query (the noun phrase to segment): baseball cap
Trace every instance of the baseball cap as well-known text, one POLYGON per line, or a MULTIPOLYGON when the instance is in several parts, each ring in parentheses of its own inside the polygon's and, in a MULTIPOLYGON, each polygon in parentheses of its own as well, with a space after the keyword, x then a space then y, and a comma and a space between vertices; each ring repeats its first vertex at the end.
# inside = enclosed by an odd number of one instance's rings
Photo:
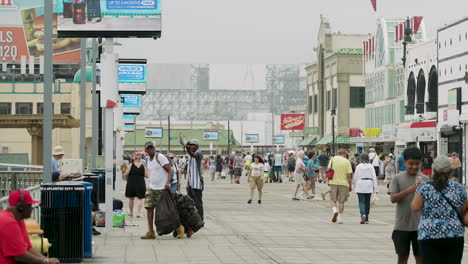
POLYGON ((155 147, 154 142, 153 141, 149 141, 145 143, 145 149, 146 149, 151 146, 154 147, 155 147))
POLYGON ((375 149, 374 148, 370 148, 369 151, 371 151, 375 152, 375 149))
MULTIPOLYGON (((9 205, 12 206, 17 206, 17 205, 21 200, 21 193, 19 190, 15 190, 9 194, 8 201, 9 205)), ((39 203, 41 202, 33 199, 29 191, 27 190, 23 190, 24 200, 24 204, 29 205, 39 203)))
POLYGON ((187 143, 190 145, 199 145, 199 144, 198 140, 194 139, 192 139, 187 143))
POLYGON ((447 157, 443 156, 440 156, 435 159, 432 165, 433 170, 439 172, 443 173, 447 173, 451 171, 452 170, 451 163, 451 159, 447 157))

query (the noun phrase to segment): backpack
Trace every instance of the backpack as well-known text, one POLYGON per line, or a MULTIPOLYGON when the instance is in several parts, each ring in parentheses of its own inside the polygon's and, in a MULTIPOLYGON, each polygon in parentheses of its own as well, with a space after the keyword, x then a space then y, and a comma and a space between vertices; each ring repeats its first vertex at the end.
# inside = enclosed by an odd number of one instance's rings
POLYGON ((245 169, 249 170, 250 168, 250 166, 252 162, 252 160, 248 160, 245 165, 245 169))
POLYGON ((294 158, 289 158, 288 161, 288 168, 290 169, 294 169, 295 167, 295 162, 294 158))

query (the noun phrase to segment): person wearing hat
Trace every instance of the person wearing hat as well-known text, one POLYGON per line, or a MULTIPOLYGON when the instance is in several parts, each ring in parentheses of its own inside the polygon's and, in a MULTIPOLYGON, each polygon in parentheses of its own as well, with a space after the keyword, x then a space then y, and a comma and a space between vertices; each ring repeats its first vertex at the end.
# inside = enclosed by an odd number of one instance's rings
POLYGON ((199 144, 196 139, 192 139, 185 146, 186 151, 190 157, 187 167, 187 194, 194 200, 197 210, 202 220, 204 217, 203 202, 202 197, 203 187, 204 189, 202 170, 202 164, 203 156, 202 152, 199 148, 199 144))
POLYGON ((162 154, 156 152, 155 147, 153 142, 150 141, 145 144, 145 151, 149 156, 146 162, 146 168, 148 172, 149 178, 149 185, 147 189, 146 189, 144 206, 147 211, 148 231, 145 235, 141 236, 141 239, 155 239, 156 237, 154 230, 154 215, 157 201, 158 201, 164 189, 170 190, 171 183, 172 179, 172 169, 169 160, 162 154))
POLYGON ((61 172, 59 164, 60 164, 60 161, 63 157, 65 153, 63 147, 61 146, 55 146, 52 153, 52 172, 61 172))
POLYGON ((374 148, 370 148, 369 151, 369 156, 370 162, 374 168, 375 172, 377 177, 379 177, 380 173, 380 161, 379 157, 376 152, 374 148))
POLYGON ((433 173, 431 181, 421 183, 418 187, 410 208, 415 212, 422 211, 418 232, 418 240, 422 255, 423 263, 460 263, 463 256, 464 244, 464 227, 468 222, 463 222, 467 218, 466 214, 468 205, 467 193, 463 185, 450 179, 453 169, 450 158, 441 156, 434 160, 432 165, 433 173))
POLYGON ((9 194, 8 201, 8 205, 7 209, 0 211, 0 263, 32 263, 36 264, 51 263, 55 264, 61 262, 57 259, 53 258, 47 258, 42 255, 35 249, 32 246, 25 226, 24 219, 30 219, 33 208, 32 205, 40 202, 33 199, 29 191, 27 190, 15 190, 9 194))

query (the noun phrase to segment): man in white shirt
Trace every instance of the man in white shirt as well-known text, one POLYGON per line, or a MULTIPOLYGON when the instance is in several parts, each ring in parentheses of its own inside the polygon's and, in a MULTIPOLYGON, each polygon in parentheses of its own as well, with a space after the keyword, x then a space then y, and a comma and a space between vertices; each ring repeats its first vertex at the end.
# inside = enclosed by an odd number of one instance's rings
POLYGON ((156 204, 160 197, 163 190, 170 190, 170 185, 172 178, 167 175, 173 175, 172 168, 167 158, 163 155, 155 151, 154 143, 150 141, 145 144, 145 150, 149 155, 145 165, 148 171, 150 181, 149 186, 146 191, 145 198, 145 208, 147 209, 148 231, 141 239, 156 239, 153 223, 154 215, 156 204))
POLYGON ((374 148, 370 148, 369 151, 369 157, 370 163, 373 166, 377 177, 379 177, 380 173, 380 160, 374 148))

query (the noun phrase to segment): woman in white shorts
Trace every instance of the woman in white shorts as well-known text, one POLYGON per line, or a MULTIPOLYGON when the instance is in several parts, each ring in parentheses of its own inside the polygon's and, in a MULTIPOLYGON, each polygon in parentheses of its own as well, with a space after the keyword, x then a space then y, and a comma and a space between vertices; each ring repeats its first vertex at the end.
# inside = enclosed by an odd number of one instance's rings
POLYGON ((294 194, 292 198, 294 200, 300 200, 297 196, 298 191, 301 186, 303 187, 303 191, 307 198, 308 199, 309 199, 313 198, 308 195, 308 188, 307 183, 304 178, 306 174, 306 171, 304 161, 303 161, 305 156, 304 151, 299 151, 298 153, 298 157, 296 160, 295 168, 294 173, 294 177, 296 185, 296 188, 294 194))

